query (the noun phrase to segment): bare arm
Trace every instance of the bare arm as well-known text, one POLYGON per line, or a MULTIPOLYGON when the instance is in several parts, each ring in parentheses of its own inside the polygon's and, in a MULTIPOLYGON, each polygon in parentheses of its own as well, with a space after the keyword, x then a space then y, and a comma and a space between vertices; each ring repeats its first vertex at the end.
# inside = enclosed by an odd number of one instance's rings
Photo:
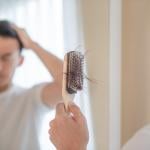
POLYGON ((24 48, 31 49, 34 51, 44 64, 46 68, 47 68, 49 72, 52 76, 53 78, 53 82, 49 83, 43 88, 42 95, 42 99, 45 104, 52 107, 56 105, 62 98, 61 92, 62 86, 62 81, 63 65, 62 60, 61 60, 51 53, 45 50, 37 43, 32 40, 25 31, 26 30, 16 27, 18 26, 13 25, 19 36, 24 46, 24 48))
POLYGON ((31 48, 39 57, 42 61, 48 70, 50 74, 51 74, 53 78, 53 82, 52 83, 48 83, 43 90, 42 94, 42 98, 45 104, 52 106, 56 105, 62 98, 61 92, 62 88, 62 72, 63 74, 62 67, 63 69, 62 61, 58 58, 52 54, 46 51, 40 46, 36 43, 32 43, 31 48))

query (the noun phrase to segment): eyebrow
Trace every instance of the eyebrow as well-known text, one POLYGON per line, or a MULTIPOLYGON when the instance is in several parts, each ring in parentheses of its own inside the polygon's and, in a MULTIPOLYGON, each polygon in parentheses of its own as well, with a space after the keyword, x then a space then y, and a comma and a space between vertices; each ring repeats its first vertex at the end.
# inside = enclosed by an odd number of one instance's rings
POLYGON ((8 57, 12 55, 14 53, 8 52, 10 53, 2 54, 2 56, 0 56, 1 57, 8 57))
POLYGON ((9 56, 13 54, 14 53, 9 52, 11 53, 7 53, 2 56, 9 56))

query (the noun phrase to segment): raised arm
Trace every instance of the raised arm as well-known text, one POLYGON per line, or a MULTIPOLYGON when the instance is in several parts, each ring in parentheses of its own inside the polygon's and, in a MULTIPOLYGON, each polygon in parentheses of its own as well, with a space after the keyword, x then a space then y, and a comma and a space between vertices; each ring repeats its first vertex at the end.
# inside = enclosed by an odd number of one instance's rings
POLYGON ((14 28, 17 32, 23 44, 24 48, 33 50, 41 60, 44 64, 46 68, 47 68, 49 72, 52 76, 53 77, 53 81, 49 83, 43 88, 42 95, 42 99, 45 104, 53 107, 54 106, 62 99, 61 91, 62 87, 62 83, 63 65, 62 60, 61 60, 57 57, 51 53, 45 50, 37 43, 30 38, 24 29, 20 28, 15 25, 13 25, 14 28))

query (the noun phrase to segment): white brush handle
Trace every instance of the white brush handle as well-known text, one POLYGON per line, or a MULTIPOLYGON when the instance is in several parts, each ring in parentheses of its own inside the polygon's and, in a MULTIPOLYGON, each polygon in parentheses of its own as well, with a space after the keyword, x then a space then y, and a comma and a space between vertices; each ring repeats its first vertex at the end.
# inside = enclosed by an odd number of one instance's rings
POLYGON ((68 110, 68 106, 69 102, 73 100, 75 95, 76 94, 69 94, 66 89, 67 75, 67 53, 64 57, 63 70, 63 74, 62 89, 62 95, 66 110, 68 110))

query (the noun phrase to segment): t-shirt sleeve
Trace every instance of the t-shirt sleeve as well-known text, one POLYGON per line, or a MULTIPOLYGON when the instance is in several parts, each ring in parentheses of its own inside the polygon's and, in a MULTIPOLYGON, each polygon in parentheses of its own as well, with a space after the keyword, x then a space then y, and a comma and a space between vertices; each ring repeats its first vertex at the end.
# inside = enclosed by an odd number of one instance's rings
POLYGON ((30 95, 32 98, 33 103, 35 103, 35 106, 41 110, 41 111, 46 112, 50 112, 48 111, 52 110, 52 108, 43 103, 42 96, 42 92, 43 88, 47 85, 47 83, 43 83, 32 87, 30 90, 30 95))

